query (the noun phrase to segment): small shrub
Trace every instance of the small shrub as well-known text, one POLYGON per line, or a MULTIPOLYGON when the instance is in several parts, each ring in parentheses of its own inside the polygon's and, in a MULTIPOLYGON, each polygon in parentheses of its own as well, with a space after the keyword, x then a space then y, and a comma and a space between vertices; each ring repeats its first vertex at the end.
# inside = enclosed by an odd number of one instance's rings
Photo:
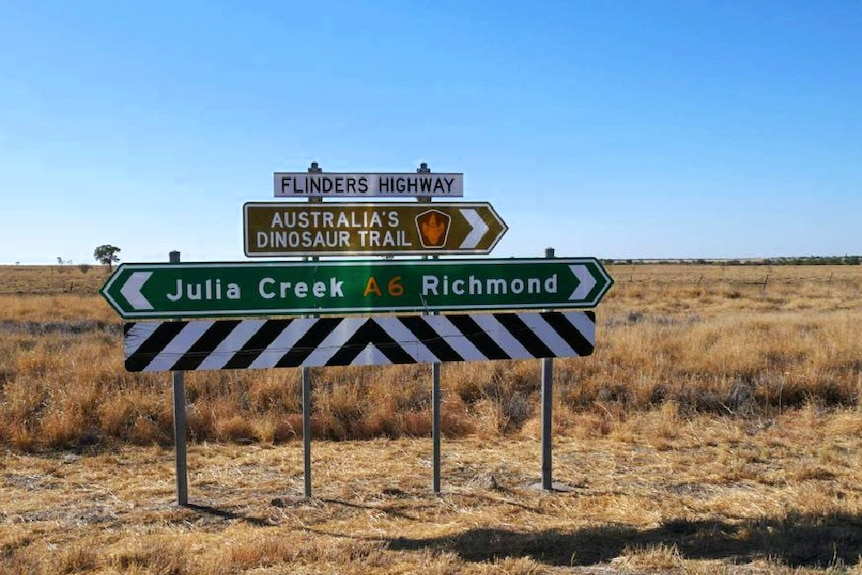
POLYGON ((403 422, 404 434, 413 437, 419 437, 430 436, 432 429, 431 413, 426 412, 410 412, 403 415, 403 422))
POLYGON ((272 442, 276 444, 286 442, 301 437, 302 431, 302 421, 299 415, 298 429, 296 426, 297 422, 295 417, 283 417, 276 420, 272 432, 272 442))
POLYGON ((121 551, 113 557, 112 566, 123 571, 138 572, 143 572, 155 575, 184 575, 189 572, 187 559, 184 550, 176 544, 172 544, 167 541, 148 541, 121 551))
POLYGON ((531 406, 523 394, 516 392, 510 396, 501 400, 502 415, 504 418, 504 428, 500 431, 507 432, 511 432, 519 430, 530 416, 532 411, 531 406))
POLYGON ((254 429, 250 422, 241 415, 236 415, 224 421, 217 422, 216 427, 218 436, 221 440, 234 441, 246 441, 255 437, 254 429))
POLYGON ((68 574, 86 572, 95 570, 97 566, 97 555, 93 550, 85 546, 79 545, 75 545, 64 552, 59 561, 57 572, 68 574))
POLYGON ((139 445, 161 445, 166 444, 170 435, 162 432, 155 418, 146 416, 137 416, 129 433, 128 439, 132 444, 139 445))

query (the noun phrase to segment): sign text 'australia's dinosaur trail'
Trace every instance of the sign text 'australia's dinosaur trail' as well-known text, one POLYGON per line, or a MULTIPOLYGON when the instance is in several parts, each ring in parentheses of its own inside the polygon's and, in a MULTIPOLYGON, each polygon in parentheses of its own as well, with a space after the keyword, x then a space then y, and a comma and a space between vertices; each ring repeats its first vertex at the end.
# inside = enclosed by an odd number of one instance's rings
POLYGON ((508 229, 505 223, 488 202, 432 203, 363 202, 301 203, 269 202, 249 202, 244 205, 244 249, 247 257, 268 257, 288 255, 414 255, 435 254, 462 255, 490 253, 508 229))
POLYGON ((349 313, 415 311, 590 308, 597 305, 614 282, 596 258, 436 260, 233 263, 121 264, 100 292, 125 319, 205 317, 232 317, 313 313, 349 313))

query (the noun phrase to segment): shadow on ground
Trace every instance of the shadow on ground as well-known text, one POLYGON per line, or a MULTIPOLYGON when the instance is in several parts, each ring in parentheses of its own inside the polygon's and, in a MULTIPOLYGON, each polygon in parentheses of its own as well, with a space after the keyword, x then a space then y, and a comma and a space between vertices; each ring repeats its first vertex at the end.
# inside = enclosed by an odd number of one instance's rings
POLYGON ((206 505, 189 503, 183 507, 190 510, 204 515, 229 521, 241 521, 259 527, 267 527, 273 525, 265 519, 253 517, 239 513, 206 505))
POLYGON ((550 530, 535 532, 488 528, 472 529, 444 538, 413 539, 401 537, 387 540, 390 549, 407 551, 428 549, 455 552, 465 561, 484 562, 499 558, 531 556, 534 560, 553 566, 587 566, 606 562, 621 555, 625 548, 646 548, 658 545, 675 545, 684 559, 709 559, 743 562, 766 558, 778 560, 792 567, 822 568, 842 561, 847 567, 859 563, 862 552, 862 520, 859 516, 840 514, 821 516, 795 514, 779 520, 769 519, 736 523, 717 521, 674 521, 657 528, 644 530, 623 526, 607 526, 575 530, 550 530))
MULTIPOLYGON (((824 568, 836 564, 851 566, 862 563, 862 516, 848 513, 810 514, 791 512, 786 517, 733 521, 709 520, 673 520, 656 528, 644 529, 622 525, 609 525, 570 530, 558 529, 536 531, 489 528, 475 528, 438 538, 383 538, 358 535, 354 532, 341 534, 305 527, 310 533, 361 540, 383 542, 393 551, 442 551, 456 553, 463 561, 486 562, 498 559, 526 557, 551 566, 586 567, 605 563, 624 554, 626 549, 646 549, 660 545, 674 546, 685 560, 717 560, 733 563, 746 563, 759 559, 772 559, 792 567, 824 568)), ((403 520, 419 520, 411 511, 416 511, 415 507, 367 505, 332 499, 319 500, 312 504, 298 497, 285 502, 279 501, 277 506, 324 505, 381 511, 403 520)), ((242 521, 261 527, 274 525, 272 521, 201 504, 190 504, 186 508, 210 517, 230 521, 242 521)))

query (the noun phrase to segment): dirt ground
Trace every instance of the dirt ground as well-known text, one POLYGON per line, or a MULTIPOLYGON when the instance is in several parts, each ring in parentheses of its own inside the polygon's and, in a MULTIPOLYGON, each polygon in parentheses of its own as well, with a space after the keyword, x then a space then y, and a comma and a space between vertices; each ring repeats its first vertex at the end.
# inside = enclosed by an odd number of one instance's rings
POLYGON ((313 498, 303 498, 302 442, 279 445, 191 445, 189 453, 189 507, 176 506, 173 451, 164 449, 126 447, 96 454, 65 452, 37 455, 5 453, 0 464, 0 572, 42 573, 461 573, 859 573, 862 548, 861 413, 820 413, 813 408, 765 422, 733 421, 701 417, 687 421, 656 413, 628 423, 604 438, 555 438, 554 478, 568 490, 549 494, 531 486, 540 480, 540 442, 533 436, 443 441, 442 494, 431 493, 431 440, 410 439, 312 444, 313 498), (669 418, 666 428, 653 418, 669 418))

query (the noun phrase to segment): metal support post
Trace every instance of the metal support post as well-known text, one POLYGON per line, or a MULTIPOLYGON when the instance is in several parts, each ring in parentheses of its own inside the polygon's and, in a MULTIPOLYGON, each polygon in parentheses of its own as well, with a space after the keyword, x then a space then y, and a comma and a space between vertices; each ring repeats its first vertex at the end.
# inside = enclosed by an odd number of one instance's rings
MULTIPOLYGON (((308 498, 312 498, 311 446, 311 436, 312 432, 311 423, 312 406, 311 399, 311 373, 309 367, 301 367, 302 382, 303 424, 304 497, 308 498)), ((308 170, 309 173, 323 173, 317 162, 312 162, 308 170)), ((308 202, 313 203, 321 202, 323 199, 316 197, 310 197, 308 202)), ((303 261, 317 261, 320 259, 316 256, 310 257, 304 257, 303 261)), ((314 314, 308 317, 318 317, 319 314, 314 314)))
MULTIPOLYGON (((435 362, 431 364, 432 380, 432 492, 438 495, 441 491, 441 414, 442 408, 441 393, 441 363, 435 362)), ((422 162, 416 173, 432 173, 426 162, 422 162)), ((421 202, 431 202, 431 198, 417 198, 421 202)), ((439 256, 431 256, 436 260, 439 256)), ((422 259, 429 259, 426 255, 422 259)), ((433 311, 430 315, 434 315, 433 311)))
MULTIPOLYGON (((175 455, 177 502, 181 507, 188 505, 187 458, 186 431, 186 398, 184 382, 184 373, 180 371, 172 371, 172 380, 173 412, 175 455)), ((169 262, 173 264, 180 263, 180 251, 170 251, 169 256, 169 262)))
MULTIPOLYGON (((542 478, 542 489, 548 491, 553 490, 552 469, 552 420, 553 398, 553 359, 544 357, 541 361, 541 396, 542 406, 541 410, 542 426, 542 460, 541 464, 542 478)), ((545 258, 554 258, 554 248, 545 248, 545 258)))

